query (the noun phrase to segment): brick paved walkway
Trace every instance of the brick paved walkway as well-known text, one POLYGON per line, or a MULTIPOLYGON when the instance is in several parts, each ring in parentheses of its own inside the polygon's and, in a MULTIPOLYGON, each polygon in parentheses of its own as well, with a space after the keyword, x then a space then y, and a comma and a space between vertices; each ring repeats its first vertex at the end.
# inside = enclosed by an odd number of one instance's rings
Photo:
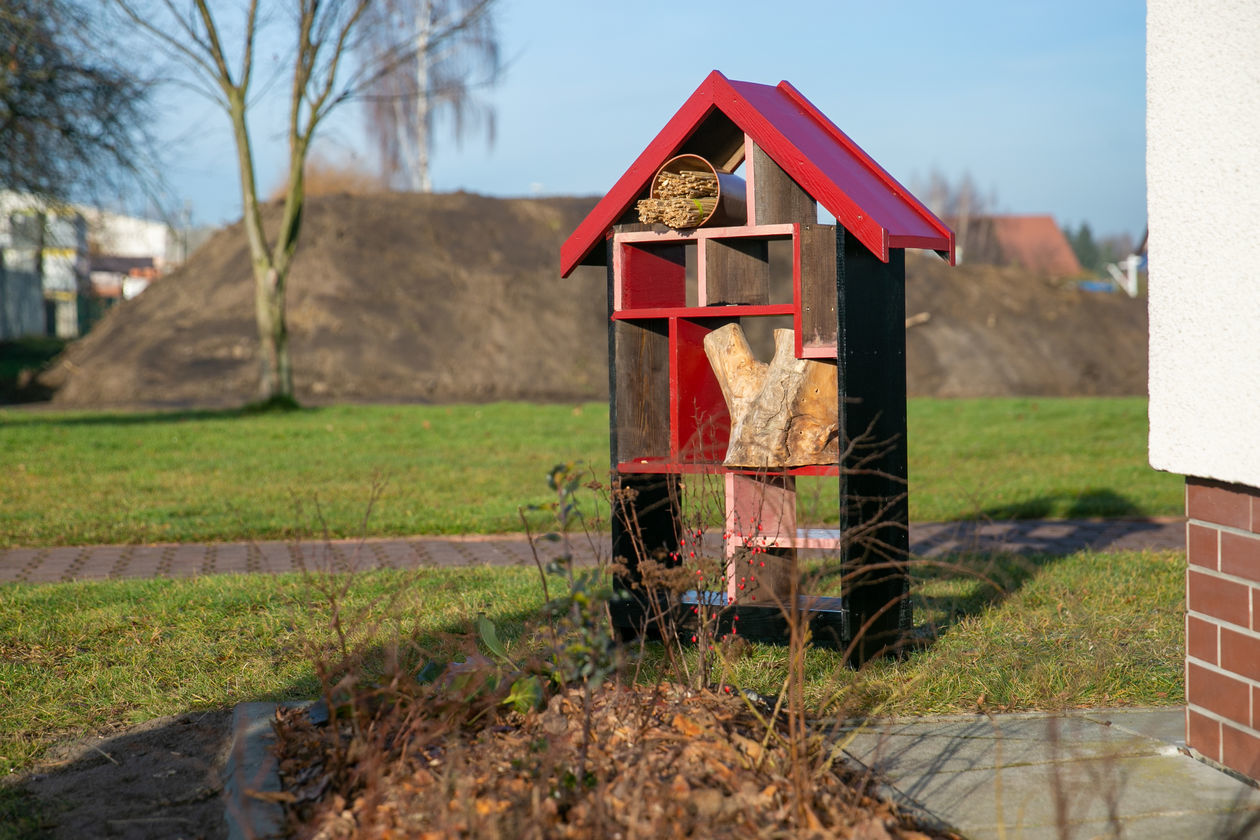
MULTIPOLYGON (((38 583, 144 577, 176 577, 228 573, 277 573, 310 570, 333 570, 533 564, 529 545, 521 536, 479 537, 374 539, 362 541, 177 544, 0 549, 0 582, 38 583)), ((1185 521, 1171 520, 1077 520, 1053 521, 918 523, 911 525, 911 551, 918 556, 929 557, 964 551, 996 551, 1064 555, 1088 548, 1099 550, 1155 549, 1185 550, 1185 521)), ((554 543, 540 543, 540 553, 548 560, 559 550, 554 543)), ((578 545, 577 560, 588 561, 595 555, 591 547, 578 545)), ((607 552, 607 537, 600 540, 599 550, 607 552)))

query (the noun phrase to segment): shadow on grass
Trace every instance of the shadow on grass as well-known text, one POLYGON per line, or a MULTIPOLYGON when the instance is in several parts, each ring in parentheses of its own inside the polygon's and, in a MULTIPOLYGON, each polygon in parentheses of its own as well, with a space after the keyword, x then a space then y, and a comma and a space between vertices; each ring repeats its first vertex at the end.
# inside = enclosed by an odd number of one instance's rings
POLYGON ((177 408, 136 411, 96 412, 86 415, 40 417, 40 424, 48 426, 137 426, 181 423, 190 421, 231 420, 271 415, 286 416, 293 414, 312 414, 320 412, 323 407, 260 407, 252 404, 244 407, 216 409, 185 409, 177 408))
POLYGON ((931 642, 961 621, 996 607, 1019 592, 1025 585, 1063 557, 1054 555, 1032 555, 1001 553, 958 554, 943 561, 919 560, 914 565, 911 597, 915 607, 924 618, 924 624, 919 631, 924 641, 931 642), (923 591, 943 582, 951 590, 946 594, 929 595, 923 591))
POLYGON ((1142 515, 1141 509, 1124 495, 1107 488, 1092 488, 1075 495, 1046 495, 1012 504, 993 507, 981 511, 977 518, 992 521, 1043 519, 1057 515, 1061 511, 1064 519, 1078 519, 1102 517, 1114 518, 1137 517, 1142 515))

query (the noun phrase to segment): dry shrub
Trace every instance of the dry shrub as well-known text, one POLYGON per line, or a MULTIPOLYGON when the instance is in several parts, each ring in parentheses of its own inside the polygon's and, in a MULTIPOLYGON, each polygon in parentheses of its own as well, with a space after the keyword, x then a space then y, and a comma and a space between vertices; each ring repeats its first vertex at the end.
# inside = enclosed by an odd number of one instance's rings
MULTIPOLYGON (((331 159, 316 154, 308 157, 304 169, 304 188, 307 197, 344 194, 351 195, 369 195, 385 192, 387 188, 379 175, 364 166, 361 161, 343 158, 331 159)), ((272 189, 268 197, 272 201, 283 199, 288 189, 287 177, 272 189)))

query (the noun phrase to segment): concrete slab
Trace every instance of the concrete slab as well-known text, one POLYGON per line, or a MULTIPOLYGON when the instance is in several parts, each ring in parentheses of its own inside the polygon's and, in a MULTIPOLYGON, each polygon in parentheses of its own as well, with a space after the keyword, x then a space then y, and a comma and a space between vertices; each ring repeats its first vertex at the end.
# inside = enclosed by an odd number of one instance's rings
POLYGON ((1119 709, 1081 712, 1081 716, 1102 724, 1114 726, 1129 732, 1158 740, 1164 743, 1180 747, 1185 747, 1186 722, 1184 706, 1158 709, 1119 709))
POLYGON ((988 838, 1039 840, 1105 837, 1243 837, 1252 835, 1222 833, 1228 826, 1253 831, 1260 822, 1260 790, 1187 755, 1175 745, 1184 729, 1181 709, 1090 712, 1072 715, 1003 716, 896 721, 854 733, 845 751, 884 776, 891 795, 976 840, 988 838))

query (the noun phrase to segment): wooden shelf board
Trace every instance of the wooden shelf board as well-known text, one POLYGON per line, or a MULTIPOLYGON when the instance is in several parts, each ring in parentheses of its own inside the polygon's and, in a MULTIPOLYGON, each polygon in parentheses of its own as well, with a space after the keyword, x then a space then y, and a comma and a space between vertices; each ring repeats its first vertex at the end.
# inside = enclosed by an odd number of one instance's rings
POLYGON ((772 547, 831 550, 840 548, 842 544, 842 535, 840 529, 819 529, 798 529, 794 539, 787 540, 779 538, 773 539, 755 537, 751 539, 746 539, 742 536, 737 534, 728 538, 729 544, 733 546, 750 545, 765 547, 772 547))
MULTIPOLYGON (((756 641, 782 644, 787 642, 789 629, 783 611, 779 606, 751 604, 738 601, 734 606, 727 606, 725 592, 693 592, 684 594, 681 600, 684 630, 695 625, 693 610, 701 601, 721 609, 717 617, 716 633, 720 636, 731 633, 756 641)), ((814 644, 843 650, 847 619, 847 607, 841 597, 801 595, 797 600, 801 613, 808 621, 814 644)))
MULTIPOLYGON (((800 594, 798 598, 798 608, 817 613, 842 613, 844 609, 841 597, 831 596, 800 594)), ((690 590, 681 595, 681 602, 686 606, 694 606, 704 603, 705 605, 726 608, 729 604, 728 593, 710 590, 702 591, 690 590)), ((735 605, 753 609, 781 609, 773 605, 762 605, 758 606, 737 601, 735 605)))
POLYGON ((726 467, 719 462, 707 462, 695 461, 675 462, 660 458, 643 458, 617 463, 617 471, 623 473, 654 474, 718 474, 735 473, 747 475, 779 475, 786 474, 796 476, 839 476, 839 465, 814 465, 774 469, 776 470, 726 467))
POLYGON ((796 224, 769 224, 722 227, 698 228, 676 230, 667 228, 641 231, 614 233, 615 244, 628 243, 645 243, 683 241, 700 241, 706 239, 722 239, 760 237, 786 237, 794 235, 798 229, 796 224))
POLYGON ((805 344, 798 354, 798 358, 809 359, 825 359, 834 360, 838 358, 838 351, 837 344, 833 342, 829 344, 805 344))
POLYGON ((613 313, 612 320, 641 320, 661 318, 687 318, 691 319, 710 318, 727 318, 753 316, 783 316, 794 315, 794 304, 744 305, 743 304, 701 307, 664 307, 625 309, 613 313))

